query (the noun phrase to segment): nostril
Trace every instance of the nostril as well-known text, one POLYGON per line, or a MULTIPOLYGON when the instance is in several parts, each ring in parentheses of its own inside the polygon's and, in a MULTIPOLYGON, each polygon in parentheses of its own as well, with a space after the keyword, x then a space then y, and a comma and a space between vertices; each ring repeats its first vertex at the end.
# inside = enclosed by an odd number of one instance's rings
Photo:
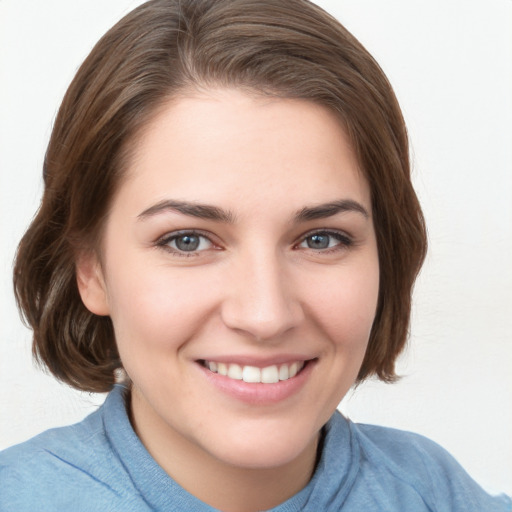
POLYGON ((259 304, 245 304, 241 301, 234 300, 228 304, 224 304, 222 312, 222 318, 225 325, 231 329, 244 333, 259 342, 273 341, 279 338, 286 332, 298 326, 304 317, 300 309, 294 307, 289 303, 278 304, 274 301, 263 305, 259 304))

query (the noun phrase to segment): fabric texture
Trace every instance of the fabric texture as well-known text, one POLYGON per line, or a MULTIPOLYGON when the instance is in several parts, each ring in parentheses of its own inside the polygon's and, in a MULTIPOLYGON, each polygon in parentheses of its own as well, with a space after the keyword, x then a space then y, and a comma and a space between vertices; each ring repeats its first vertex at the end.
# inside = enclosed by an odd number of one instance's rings
MULTIPOLYGON (((50 430, 24 443, 0 452, 0 512, 83 512, 133 511, 210 512, 215 510, 190 494, 169 477, 148 453, 132 429, 126 410, 123 387, 117 385, 98 410, 76 425, 50 430)), ((321 511, 366 512, 512 512, 512 500, 504 495, 493 497, 484 492, 447 452, 431 441, 415 434, 381 427, 353 424, 336 411, 326 426, 322 452, 315 474, 307 486, 271 512, 321 511)))

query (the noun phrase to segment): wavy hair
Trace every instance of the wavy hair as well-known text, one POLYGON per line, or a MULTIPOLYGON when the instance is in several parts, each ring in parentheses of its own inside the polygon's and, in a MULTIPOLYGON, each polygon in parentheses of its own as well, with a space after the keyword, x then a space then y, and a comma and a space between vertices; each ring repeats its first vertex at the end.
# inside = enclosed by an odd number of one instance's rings
POLYGON ((426 253, 426 231, 421 209, 411 183, 408 140, 405 124, 393 90, 380 67, 366 50, 339 22, 308 0, 150 0, 128 14, 101 38, 79 69, 67 91, 55 121, 44 164, 44 193, 39 211, 19 244, 14 271, 16 301, 25 320, 33 329, 33 354, 59 379, 81 390, 107 392, 115 382, 115 370, 122 367, 110 318, 97 316, 88 311, 81 301, 76 281, 75 265, 77 252, 97 248, 111 200, 121 181, 136 136, 166 102, 189 88, 234 87, 276 97, 304 99, 327 107, 337 115, 348 134, 370 188, 380 264, 380 287, 377 311, 358 382, 374 374, 383 381, 395 380, 395 361, 407 341, 410 317, 412 288, 426 253))

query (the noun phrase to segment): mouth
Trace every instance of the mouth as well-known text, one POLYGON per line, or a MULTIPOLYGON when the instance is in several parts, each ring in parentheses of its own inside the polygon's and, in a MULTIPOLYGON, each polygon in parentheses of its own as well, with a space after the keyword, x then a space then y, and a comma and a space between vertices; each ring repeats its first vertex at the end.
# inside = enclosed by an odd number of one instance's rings
POLYGON ((200 360, 199 363, 204 367, 211 372, 231 379, 255 384, 259 383, 266 384, 273 384, 292 379, 302 372, 306 366, 314 360, 300 361, 295 361, 288 363, 272 365, 261 367, 231 363, 227 363, 205 360, 200 360))

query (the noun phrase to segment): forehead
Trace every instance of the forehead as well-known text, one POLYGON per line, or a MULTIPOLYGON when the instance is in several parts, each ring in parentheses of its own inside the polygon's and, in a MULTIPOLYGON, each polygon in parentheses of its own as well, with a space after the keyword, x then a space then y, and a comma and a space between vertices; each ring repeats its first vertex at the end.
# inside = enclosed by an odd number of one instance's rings
POLYGON ((262 97, 231 89, 209 91, 172 99, 163 106, 139 136, 127 168, 127 176, 117 193, 143 209, 149 203, 170 198, 228 204, 232 203, 235 209, 248 209, 276 203, 283 207, 300 208, 302 203, 320 203, 347 197, 360 201, 369 208, 370 196, 366 180, 360 171, 356 157, 340 120, 326 108, 311 102, 300 100, 262 97))

